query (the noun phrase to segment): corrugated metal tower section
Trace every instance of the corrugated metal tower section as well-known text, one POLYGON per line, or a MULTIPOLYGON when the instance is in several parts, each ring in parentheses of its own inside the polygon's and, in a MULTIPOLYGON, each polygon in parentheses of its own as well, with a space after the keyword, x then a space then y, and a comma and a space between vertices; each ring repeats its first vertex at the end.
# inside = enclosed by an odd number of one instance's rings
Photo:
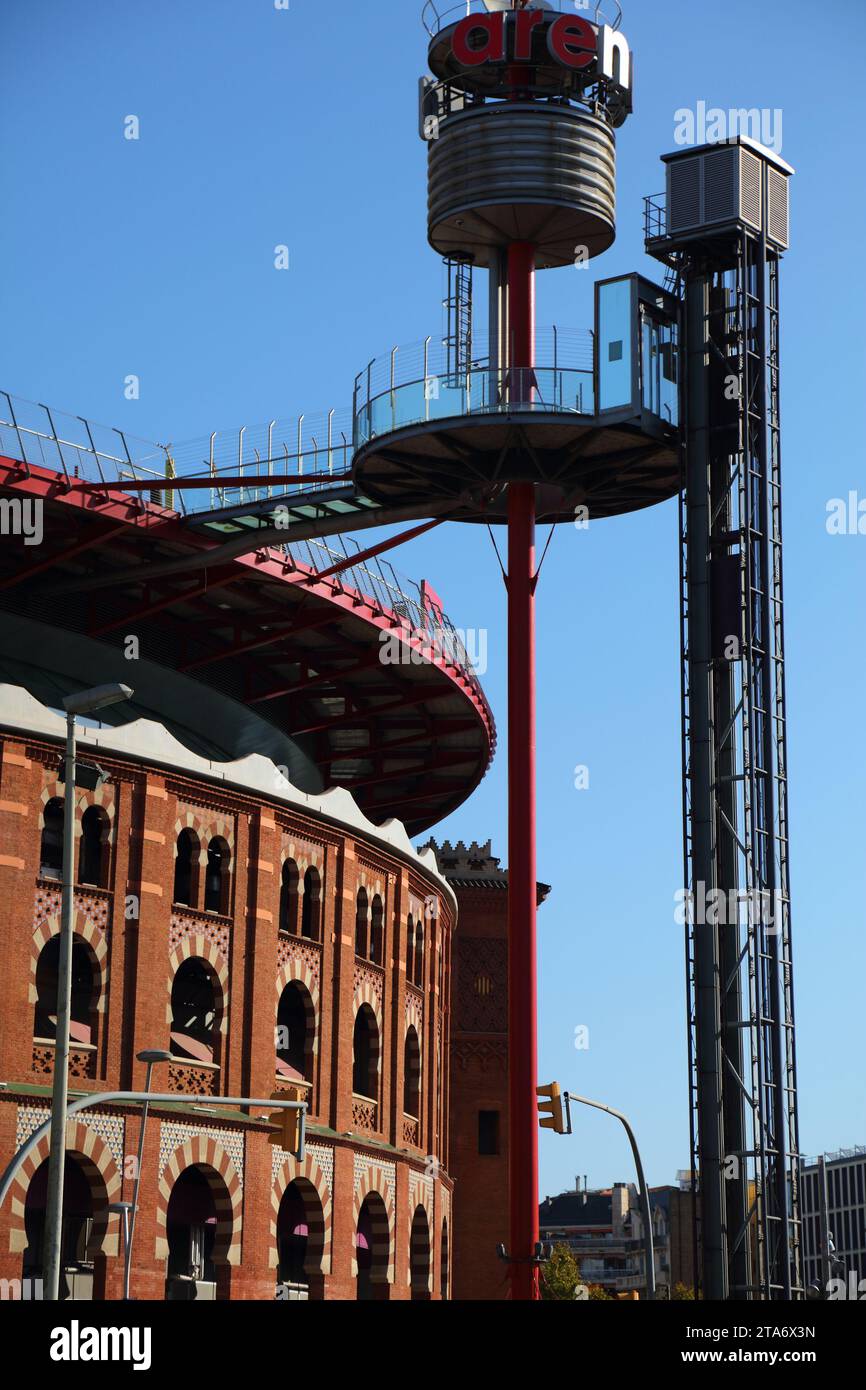
POLYGON ((675 272, 682 296, 686 394, 684 490, 681 501, 684 820, 685 869, 688 894, 687 957, 693 1172, 698 1192, 701 1285, 704 1299, 789 1299, 803 1296, 789 874, 779 401, 779 262, 788 241, 788 165, 751 141, 741 141, 668 155, 666 207, 648 205, 647 249, 675 272))

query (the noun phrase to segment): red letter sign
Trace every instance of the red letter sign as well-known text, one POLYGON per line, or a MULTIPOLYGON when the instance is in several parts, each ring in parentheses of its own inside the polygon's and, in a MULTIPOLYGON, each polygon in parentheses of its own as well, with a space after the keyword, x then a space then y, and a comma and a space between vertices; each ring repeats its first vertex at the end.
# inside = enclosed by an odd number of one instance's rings
POLYGON ((479 66, 488 62, 504 62, 506 58, 505 35, 505 12, 478 17, 470 15, 458 24, 454 34, 452 48, 453 54, 458 63, 465 67, 479 66), (480 47, 470 46, 470 38, 477 31, 486 35, 485 41, 480 47))
POLYGON ((548 46, 553 57, 564 66, 577 69, 585 68, 594 60, 597 50, 597 35, 589 22, 580 18, 573 18, 563 15, 548 29, 548 46))
POLYGON ((534 28, 545 20, 542 11, 535 9, 517 11, 515 18, 516 27, 515 34, 514 56, 517 61, 529 61, 532 56, 532 38, 534 28))

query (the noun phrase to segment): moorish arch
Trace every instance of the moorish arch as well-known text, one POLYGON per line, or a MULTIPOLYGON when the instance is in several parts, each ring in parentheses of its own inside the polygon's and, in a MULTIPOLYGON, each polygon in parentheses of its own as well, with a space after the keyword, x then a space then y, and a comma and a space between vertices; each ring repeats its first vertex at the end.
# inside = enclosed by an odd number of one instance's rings
MULTIPOLYGON (((109 1204, 120 1200, 122 1189, 121 1175, 114 1158, 105 1141, 85 1123, 72 1119, 67 1122, 66 1137, 67 1156, 77 1162, 90 1191, 93 1215, 93 1223, 87 1247, 88 1257, 100 1253, 110 1257, 120 1254, 120 1235, 119 1216, 108 1211, 109 1204)), ((49 1157, 50 1137, 46 1133, 24 1161, 13 1182, 8 1199, 11 1213, 9 1245, 9 1253, 22 1253, 27 1245, 25 1218, 27 1193, 35 1173, 49 1157)), ((45 1120, 51 1112, 45 1108, 45 1120)))
MULTIPOLYGON (((374 1235, 387 1249, 387 1264, 377 1273, 385 1283, 393 1284, 395 1279, 396 1217, 392 1190, 384 1172, 375 1164, 370 1164, 361 1175, 355 1187, 353 1207, 353 1230, 357 1232, 362 1210, 369 1195, 379 1200, 368 1204, 374 1235)), ((352 1257, 352 1276, 357 1279, 358 1273, 357 1250, 352 1257)))
POLYGON ((294 1156, 287 1155, 275 1169, 271 1201, 269 1266, 275 1269, 278 1265, 278 1223, 281 1203, 288 1188, 295 1183, 303 1200, 309 1235, 306 1265, 307 1272, 327 1274, 331 1272, 332 1198, 326 1177, 315 1157, 308 1152, 300 1163, 294 1156))
POLYGON ((172 1190, 178 1178, 189 1168, 196 1167, 208 1183, 216 1210, 217 1224, 212 1257, 215 1263, 238 1266, 241 1262, 242 1204, 241 1181, 233 1162, 221 1143, 208 1135, 200 1134, 188 1139, 171 1153, 160 1174, 157 1201, 157 1232, 155 1252, 156 1259, 167 1260, 169 1255, 167 1220, 172 1190))
MULTIPOLYGON (((92 807, 97 808, 104 812, 109 826, 109 843, 113 843, 116 811, 114 796, 114 787, 109 783, 103 783, 94 790, 80 790, 75 800, 74 820, 75 824, 74 832, 76 841, 81 838, 82 830, 81 824, 84 813, 92 807)), ((43 786, 40 795, 40 809, 38 819, 38 828, 40 832, 45 828, 45 809, 50 801, 59 801, 65 810, 65 783, 55 778, 43 786)))
POLYGON ((167 988, 166 1018, 170 1027, 172 1019, 172 1008, 171 1001, 173 981, 179 968, 187 959, 195 958, 207 961, 213 973, 215 988, 215 1005, 218 1018, 218 1032, 224 1035, 227 1031, 229 1012, 229 970, 225 958, 215 945, 205 936, 197 933, 187 933, 170 955, 167 988))
MULTIPOLYGON (((108 977, 108 945, 105 933, 81 909, 75 908, 73 916, 73 935, 85 943, 88 949, 94 971, 94 1009, 99 1014, 103 1014, 106 1008, 108 977)), ((61 932, 60 913, 55 913, 42 920, 32 935, 30 961, 29 1003, 34 1008, 38 1000, 37 982, 37 969, 40 956, 47 943, 61 932)))

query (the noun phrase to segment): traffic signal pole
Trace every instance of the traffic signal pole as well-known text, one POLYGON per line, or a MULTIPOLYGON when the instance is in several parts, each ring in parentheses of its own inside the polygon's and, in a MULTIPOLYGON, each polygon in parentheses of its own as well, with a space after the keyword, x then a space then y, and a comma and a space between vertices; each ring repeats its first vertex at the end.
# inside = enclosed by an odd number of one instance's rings
MULTIPOLYGON (((531 1301, 539 1298, 538 1265, 533 1263, 539 1238, 538 1190, 537 1051, 535 685, 535 484, 511 482, 508 499, 508 753, 509 812, 508 989, 509 1061, 509 1172, 511 1295, 514 1300, 531 1301)), ((535 360, 534 247, 529 243, 512 243, 507 250, 510 401, 525 409, 531 398, 535 360)))

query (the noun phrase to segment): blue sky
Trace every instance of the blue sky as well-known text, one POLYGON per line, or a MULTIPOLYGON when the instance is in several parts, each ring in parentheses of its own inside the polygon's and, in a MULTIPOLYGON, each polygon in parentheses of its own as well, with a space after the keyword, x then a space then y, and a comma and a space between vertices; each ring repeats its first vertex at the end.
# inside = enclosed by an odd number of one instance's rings
MULTIPOLYGON (((263 0, 2 0, 0 146, 5 197, 0 229, 0 388, 151 438, 176 441, 350 403, 353 376, 374 355, 442 331, 443 267, 425 241, 425 154, 416 132, 416 82, 425 65, 424 37, 415 0, 292 0, 288 13, 263 0), (290 246, 291 270, 274 270, 274 245, 290 246), (139 116, 141 139, 123 139, 124 117, 139 116), (140 376, 140 400, 124 399, 127 375, 140 376)), ((862 1029, 866 871, 863 808, 866 688, 863 619, 866 537, 827 535, 826 503, 855 489, 865 500, 862 245, 866 198, 853 143, 866 115, 861 67, 866 11, 860 0, 840 0, 824 14, 802 0, 627 3, 623 27, 637 55, 636 113, 619 135, 619 237, 588 274, 563 270, 538 276, 538 323, 590 327, 592 280, 638 269, 658 279, 642 248, 641 196, 664 186, 659 156, 674 148, 675 111, 705 101, 711 106, 782 109, 784 157, 795 166, 792 249, 783 268, 783 401, 793 914, 802 1148, 808 1153, 866 1142, 862 1029)), ((625 1110, 635 1122, 651 1182, 670 1182, 688 1163, 682 930, 672 920, 681 859, 676 507, 672 502, 649 513, 555 534, 539 588, 539 876, 554 887, 541 915, 540 1073, 625 1110), (575 765, 589 766, 590 790, 573 790, 575 765), (574 1028, 589 1027, 589 1051, 574 1050, 574 1028)), ((489 629, 487 689, 500 725, 500 754, 482 787, 437 833, 506 845, 504 590, 485 533, 451 525, 397 551, 397 566, 434 584, 458 626, 489 629)), ((542 1192, 557 1191, 585 1173, 593 1186, 632 1177, 627 1145, 610 1119, 586 1113, 573 1140, 542 1136, 542 1192)))

